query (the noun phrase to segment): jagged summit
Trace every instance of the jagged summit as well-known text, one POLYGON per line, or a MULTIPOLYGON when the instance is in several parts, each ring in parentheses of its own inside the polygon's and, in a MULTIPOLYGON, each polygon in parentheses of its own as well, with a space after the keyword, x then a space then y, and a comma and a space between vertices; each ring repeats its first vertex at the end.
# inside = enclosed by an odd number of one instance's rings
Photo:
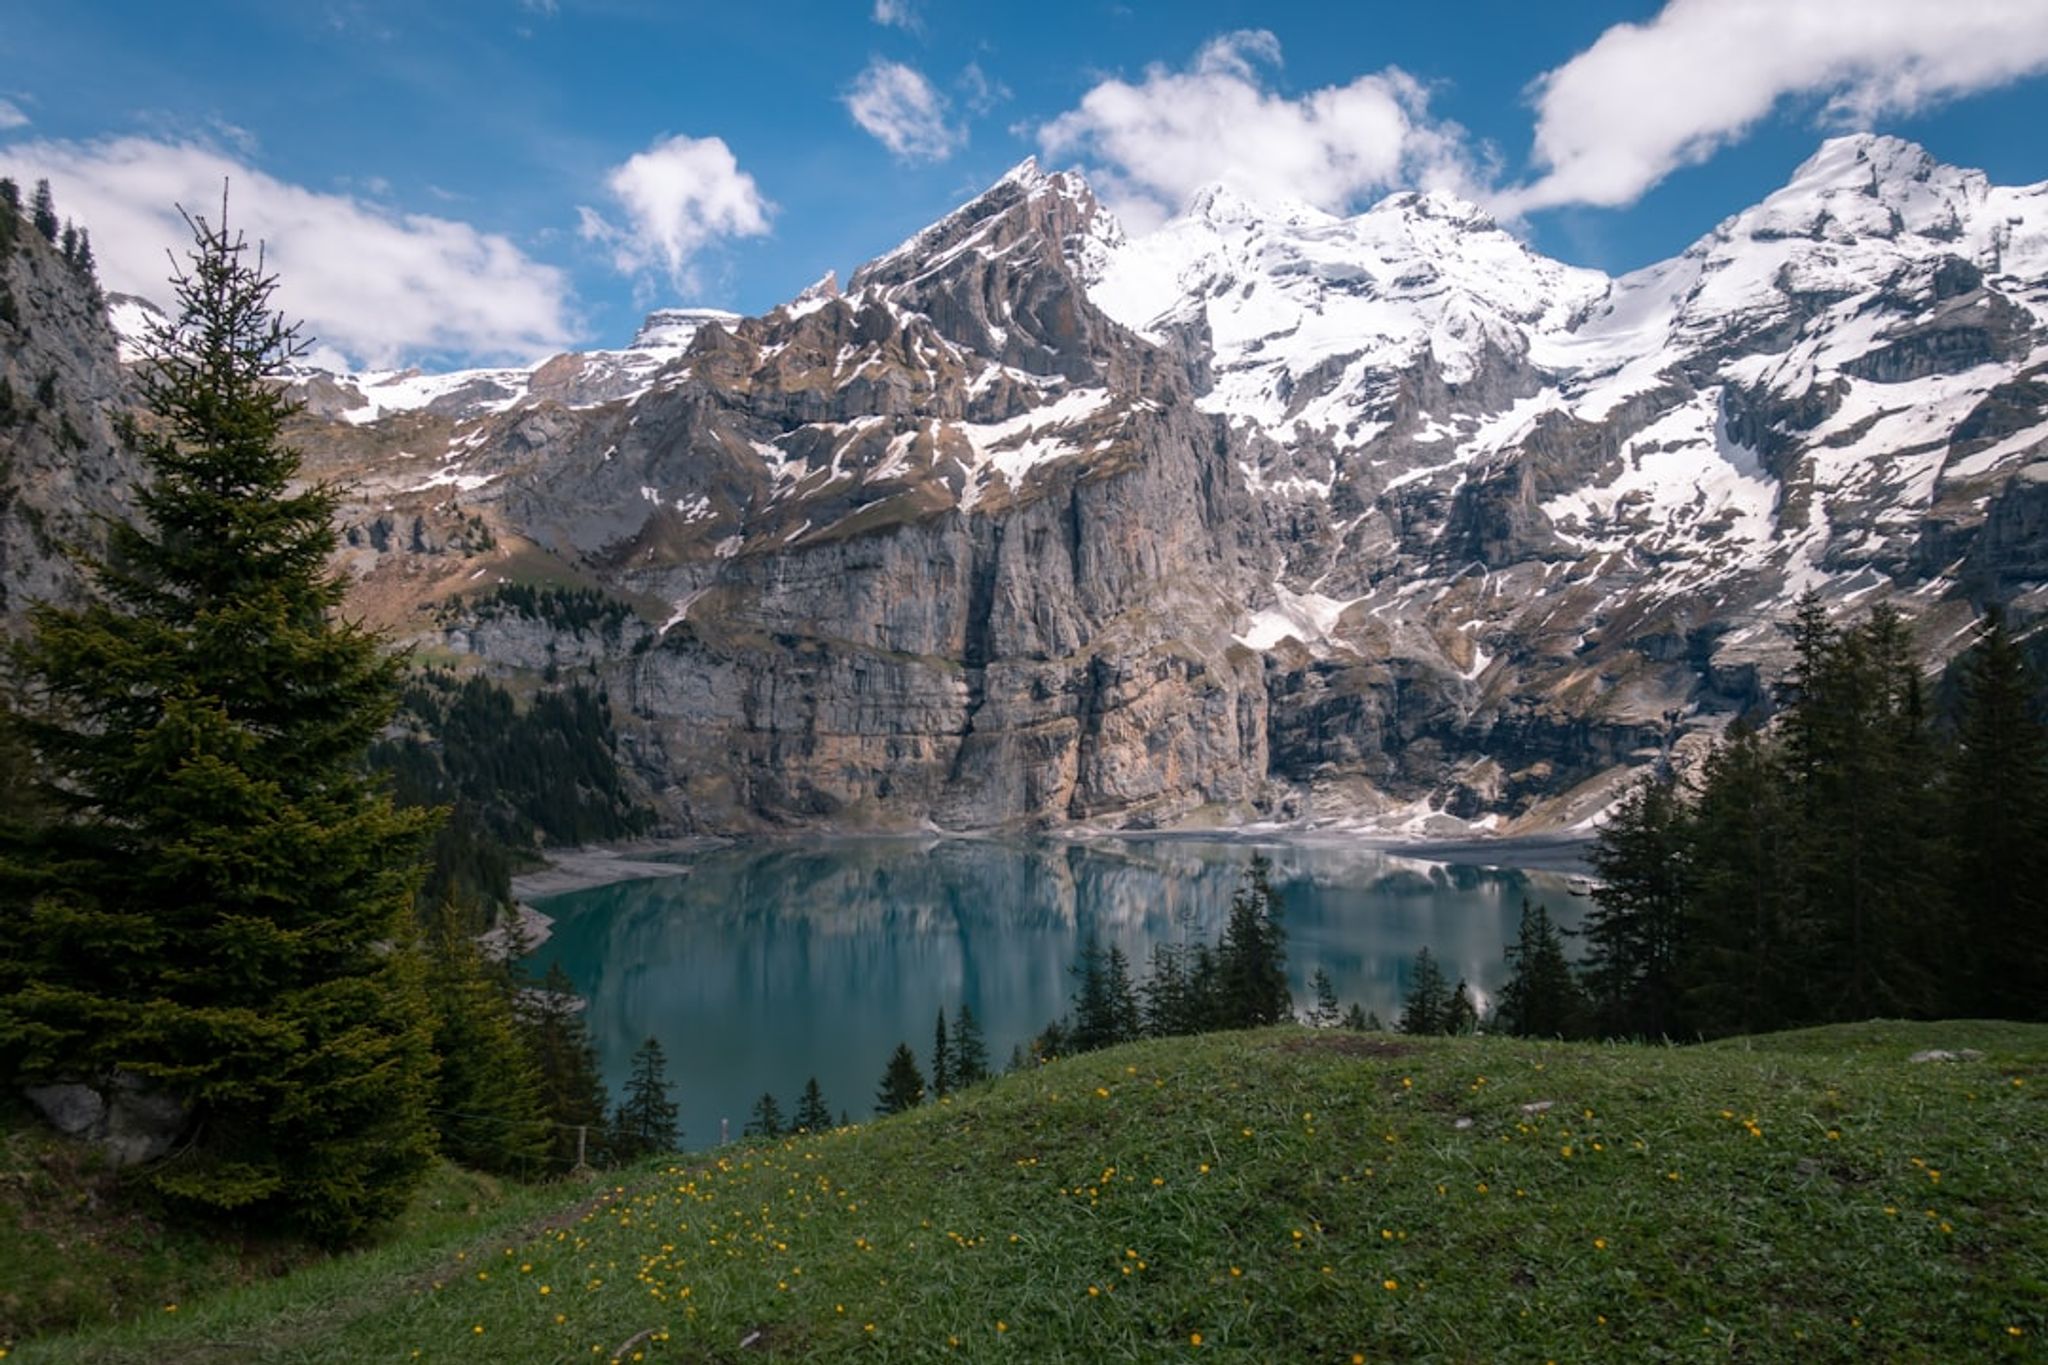
POLYGON ((671 307, 652 311, 644 320, 627 350, 685 350, 699 331, 709 323, 730 324, 737 321, 741 315, 728 310, 704 307, 671 307))

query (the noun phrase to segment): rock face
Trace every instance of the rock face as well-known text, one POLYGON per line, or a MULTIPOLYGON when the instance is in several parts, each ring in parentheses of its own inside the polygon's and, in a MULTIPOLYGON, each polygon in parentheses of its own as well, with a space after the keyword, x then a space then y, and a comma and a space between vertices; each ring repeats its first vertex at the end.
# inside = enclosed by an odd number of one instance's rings
POLYGON ((132 383, 117 359, 115 335, 95 286, 71 266, 24 221, 19 222, 11 248, 0 250, 0 635, 18 630, 31 602, 75 600, 82 587, 80 568, 64 547, 89 549, 99 541, 98 517, 126 514, 139 466, 117 435, 117 424, 133 402, 132 383))
POLYGON ((2048 187, 1999 188, 1892 138, 1831 140, 1780 189, 1671 260, 1617 280, 1541 258, 1472 206, 1440 194, 1400 194, 1351 219, 1208 192, 1159 232, 1129 241, 1078 177, 1023 167, 839 286, 829 278, 766 316, 659 313, 629 350, 453 376, 301 377, 310 467, 358 489, 344 538, 359 608, 430 651, 501 672, 596 674, 614 701, 628 758, 678 826, 721 831, 809 824, 956 828, 1257 818, 1552 825, 1590 817, 1629 768, 1764 708, 1785 647, 1774 625, 1809 588, 1843 610, 1893 598, 1919 619, 1930 666, 1966 643, 1973 611, 1995 601, 2026 624, 2048 604, 2048 187), (606 628, 508 617, 484 599, 505 580, 597 587, 631 613, 606 628))

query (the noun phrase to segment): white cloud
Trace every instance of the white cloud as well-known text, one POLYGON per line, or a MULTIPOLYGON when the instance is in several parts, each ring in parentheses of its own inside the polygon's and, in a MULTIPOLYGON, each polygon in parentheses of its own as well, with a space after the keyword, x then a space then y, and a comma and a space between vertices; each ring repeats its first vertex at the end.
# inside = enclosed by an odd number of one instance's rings
POLYGON ((921 25, 914 0, 873 0, 872 21, 880 25, 897 27, 911 31, 917 30, 921 25))
POLYGON ((942 161, 965 142, 965 131, 949 124, 947 101, 920 72, 906 65, 877 58, 870 61, 843 100, 858 125, 884 144, 892 154, 906 161, 942 161))
POLYGON ((224 181, 230 185, 230 226, 264 243, 267 266, 279 275, 278 306, 331 356, 382 367, 431 352, 478 358, 529 357, 559 349, 573 339, 566 279, 558 269, 533 261, 508 239, 450 219, 401 212, 347 195, 318 192, 277 179, 211 147, 131 136, 90 143, 42 141, 9 145, 4 157, 22 178, 50 178, 60 211, 91 231, 102 281, 111 289, 170 304, 168 251, 183 256, 191 237, 175 206, 216 219, 224 181))
POLYGON ((1279 40, 1267 30, 1248 30, 1222 35, 1206 45, 1186 72, 1151 66, 1139 84, 1107 79, 1086 92, 1078 106, 1039 128, 1038 139, 1047 157, 1088 161, 1105 197, 1134 230, 1143 231, 1180 208, 1197 189, 1219 181, 1255 200, 1295 199, 1338 211, 1369 195, 1405 185, 1470 191, 1474 174, 1461 128, 1428 119, 1426 90, 1396 67, 1290 98, 1271 92, 1262 76, 1282 59, 1279 40))
POLYGON ((700 252, 719 238, 766 235, 773 206, 761 194, 752 176, 742 171, 724 140, 677 135, 658 141, 609 172, 605 184, 626 214, 626 227, 617 227, 588 206, 580 209, 582 236, 609 246, 614 264, 622 273, 635 274, 657 268, 665 272, 674 288, 688 295, 700 286, 694 263, 700 252))
POLYGON ((1860 127, 1887 115, 1911 114, 1947 99, 1995 87, 2048 68, 2048 7, 2031 0, 1672 0, 1650 22, 1613 26, 1588 49, 1537 80, 1532 90, 1538 115, 1533 160, 1548 173, 1508 197, 1516 209, 1568 203, 1628 205, 1677 167, 1699 162, 1742 135, 1787 96, 1824 97, 1823 121, 1860 127))
POLYGON ((28 115, 13 101, 0 96, 0 131, 15 129, 28 125, 31 121, 28 115))
POLYGON ((1013 93, 1007 85, 990 77, 977 62, 970 62, 961 72, 955 83, 956 87, 962 94, 969 111, 977 116, 987 114, 998 105, 1012 99, 1013 93))

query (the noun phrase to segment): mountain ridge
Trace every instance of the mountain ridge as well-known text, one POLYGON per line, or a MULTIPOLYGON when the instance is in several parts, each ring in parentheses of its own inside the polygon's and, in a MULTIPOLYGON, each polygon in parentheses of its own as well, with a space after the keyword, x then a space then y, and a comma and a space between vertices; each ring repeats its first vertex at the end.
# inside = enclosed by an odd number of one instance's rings
POLYGON ((1399 193, 1350 218, 1209 191, 1158 232, 1128 239, 1080 176, 1026 163, 892 251, 757 318, 681 311, 630 350, 558 357, 525 371, 363 381, 301 375, 310 472, 353 482, 347 555, 364 609, 436 655, 511 674, 583 667, 611 690, 630 760, 677 825, 725 831, 819 823, 956 828, 1206 821, 1373 824, 1411 831, 1583 825, 1639 764, 1706 743, 1735 715, 1762 716, 1784 646, 1772 624, 1808 589, 1842 610, 1894 599, 1921 618, 1930 668, 1962 645, 1977 607, 1997 603, 2025 624, 2048 608, 2048 185, 1999 187, 1894 138, 1830 139, 1778 191, 1717 225, 1676 258, 1616 278, 1542 258, 1476 207, 1443 194, 1399 193), (636 620, 615 645, 530 622, 472 619, 462 603, 506 580, 594 585, 634 606, 636 620))

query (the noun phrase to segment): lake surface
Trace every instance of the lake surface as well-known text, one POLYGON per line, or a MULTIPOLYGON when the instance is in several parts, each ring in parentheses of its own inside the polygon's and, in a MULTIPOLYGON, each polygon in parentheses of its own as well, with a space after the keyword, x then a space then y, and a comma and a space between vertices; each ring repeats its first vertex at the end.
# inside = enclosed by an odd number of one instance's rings
POLYGON ((1299 1010, 1313 1002, 1308 980, 1319 965, 1330 974, 1344 1005, 1355 1001, 1392 1023, 1418 948, 1429 945, 1453 982, 1463 975, 1483 999, 1507 978, 1502 948, 1514 937, 1524 896, 1545 904, 1563 925, 1576 925, 1587 903, 1569 894, 1563 873, 1459 866, 1342 847, 1169 839, 1104 839, 1085 843, 875 839, 742 845, 681 860, 677 876, 603 886, 535 902, 556 921, 552 938, 531 959, 538 971, 559 960, 583 994, 608 1085, 619 1093, 634 1049, 650 1034, 666 1049, 687 1148, 716 1144, 724 1117, 737 1137, 756 1096, 770 1089, 788 1115, 807 1077, 816 1075, 832 1109, 866 1119, 890 1051, 907 1040, 928 1068, 936 1012, 967 1002, 982 1024, 993 1066, 1068 1008, 1072 964, 1089 935, 1122 948, 1141 975, 1154 943, 1214 940, 1254 850, 1273 860, 1272 883, 1284 905, 1289 970, 1299 1010))

